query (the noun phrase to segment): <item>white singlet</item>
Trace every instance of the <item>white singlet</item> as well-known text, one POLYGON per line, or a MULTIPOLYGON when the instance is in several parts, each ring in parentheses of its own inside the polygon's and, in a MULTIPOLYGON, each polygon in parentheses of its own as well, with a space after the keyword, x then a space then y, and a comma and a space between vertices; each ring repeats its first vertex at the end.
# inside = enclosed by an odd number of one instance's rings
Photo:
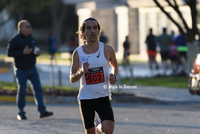
POLYGON ((77 49, 77 50, 79 57, 79 66, 82 66, 82 63, 87 62, 90 64, 89 67, 89 73, 84 73, 80 80, 80 88, 78 96, 78 100, 92 99, 109 96, 110 96, 111 99, 109 87, 109 63, 105 57, 104 54, 104 45, 103 43, 99 41, 99 48, 97 52, 92 54, 85 54, 81 45, 77 49))

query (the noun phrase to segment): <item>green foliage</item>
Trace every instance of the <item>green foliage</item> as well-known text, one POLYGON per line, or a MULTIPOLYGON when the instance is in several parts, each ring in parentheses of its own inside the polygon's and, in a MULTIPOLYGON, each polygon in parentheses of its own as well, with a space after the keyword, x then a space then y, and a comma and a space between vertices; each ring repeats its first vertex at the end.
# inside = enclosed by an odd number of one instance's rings
MULTIPOLYGON (((24 12, 23 13, 23 18, 24 18, 30 22, 34 29, 35 28, 42 28, 42 29, 46 28, 50 28, 52 24, 52 18, 50 13, 49 12, 48 6, 44 7, 40 12, 36 12, 33 10, 28 10, 24 12)), ((46 37, 48 36, 48 32, 46 36, 46 37)), ((45 42, 46 44, 46 39, 45 42)))
MULTIPOLYGON (((0 27, 12 18, 19 19, 23 12, 27 12, 31 10, 34 12, 38 13, 46 6, 53 1, 55 0, 0 0, 0 12, 4 10, 5 9, 7 9, 8 10, 10 15, 9 16, 6 20, 1 21, 0 26, 0 27)), ((41 22, 40 20, 39 24, 41 22)), ((45 18, 47 17, 42 17, 45 18)))
POLYGON ((12 0, 0 0, 0 12, 6 7, 12 3, 12 0))
POLYGON ((6 47, 8 43, 8 39, 3 38, 3 39, 0 40, 0 47, 6 47))
MULTIPOLYGON (((161 86, 168 87, 183 88, 188 88, 188 78, 186 77, 176 77, 170 76, 172 77, 166 77, 150 78, 135 78, 134 81, 134 85, 139 86, 137 85, 148 86, 161 86)), ((130 84, 130 79, 128 78, 122 79, 122 84, 128 84, 126 85, 130 84)))
POLYGON ((0 3, 0 10, 1 12, 4 8, 8 8, 11 11, 17 12, 19 13, 29 9, 32 9, 36 11, 36 12, 40 11, 43 7, 47 5, 54 0, 1 0, 0 3))

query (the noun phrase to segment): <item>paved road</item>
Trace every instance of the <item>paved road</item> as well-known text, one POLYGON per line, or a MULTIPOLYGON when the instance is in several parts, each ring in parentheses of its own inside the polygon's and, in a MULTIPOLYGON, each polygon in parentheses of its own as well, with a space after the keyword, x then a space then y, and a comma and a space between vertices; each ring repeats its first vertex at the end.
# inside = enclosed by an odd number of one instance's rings
MULTIPOLYGON (((200 103, 187 104, 183 104, 171 103, 169 104, 113 104, 114 113, 115 117, 115 129, 114 134, 198 134, 200 129, 200 103)), ((38 119, 38 114, 36 111, 36 106, 33 104, 28 104, 25 109, 27 113, 28 121, 17 121, 16 116, 17 112, 15 104, 1 104, 0 109, 0 134, 84 134, 84 130, 79 112, 78 105, 76 104, 66 104, 62 105, 58 104, 54 105, 47 105, 47 110, 53 111, 55 115, 53 117, 45 119, 38 119)))
POLYGON ((137 88, 135 89, 129 89, 123 90, 123 92, 132 93, 139 96, 147 97, 158 100, 169 102, 189 103, 195 102, 193 103, 199 103, 200 101, 200 96, 196 95, 192 95, 190 94, 188 89, 186 88, 170 88, 166 87, 150 86, 137 86, 137 88))

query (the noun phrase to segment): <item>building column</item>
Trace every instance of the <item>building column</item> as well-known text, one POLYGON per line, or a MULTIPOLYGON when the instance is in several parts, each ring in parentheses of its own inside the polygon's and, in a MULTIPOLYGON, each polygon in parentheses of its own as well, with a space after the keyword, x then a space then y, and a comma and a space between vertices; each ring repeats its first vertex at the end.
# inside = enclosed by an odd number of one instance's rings
MULTIPOLYGON (((91 18, 92 13, 91 9, 87 8, 81 8, 77 10, 78 20, 79 21, 78 23, 79 27, 78 25, 79 29, 85 19, 89 18, 90 16, 91 18)), ((79 46, 83 44, 84 43, 82 39, 79 38, 79 46)))
POLYGON ((128 20, 128 8, 125 6, 118 6, 120 7, 116 7, 115 10, 115 11, 117 15, 117 32, 116 41, 117 47, 115 48, 117 48, 116 52, 117 50, 116 55, 117 59, 122 60, 123 58, 124 53, 123 42, 125 41, 125 37, 129 34, 129 30, 127 29, 129 29, 128 24, 129 26, 128 22, 129 18, 128 20))
POLYGON ((146 21, 146 12, 145 8, 140 8, 139 11, 139 57, 142 59, 147 59, 146 48, 145 39, 146 41, 146 36, 145 34, 147 30, 146 23, 147 19, 146 21))

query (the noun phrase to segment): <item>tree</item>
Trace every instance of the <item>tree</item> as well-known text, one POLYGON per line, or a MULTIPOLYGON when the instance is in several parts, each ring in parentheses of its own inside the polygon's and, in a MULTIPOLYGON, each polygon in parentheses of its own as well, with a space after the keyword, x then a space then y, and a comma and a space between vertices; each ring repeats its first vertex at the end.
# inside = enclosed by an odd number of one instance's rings
POLYGON ((194 61, 198 52, 199 52, 200 48, 200 46, 195 44, 195 37, 199 37, 199 32, 197 26, 197 7, 196 9, 197 0, 184 0, 185 4, 190 7, 189 8, 191 12, 192 27, 190 29, 184 18, 180 10, 179 9, 179 5, 177 5, 177 0, 165 0, 172 9, 177 13, 181 20, 183 24, 183 26, 182 26, 173 18, 171 16, 165 9, 164 6, 162 6, 158 0, 153 0, 154 2, 167 17, 176 25, 179 30, 179 31, 183 36, 186 41, 188 48, 187 54, 188 70, 189 71, 192 69, 194 61))
POLYGON ((7 22, 12 18, 14 18, 14 16, 19 16, 18 19, 19 20, 23 19, 23 12, 26 12, 31 10, 35 12, 39 12, 46 6, 48 6, 49 11, 51 15, 52 33, 55 35, 59 43, 61 40, 61 34, 62 28, 66 18, 68 12, 67 11, 67 6, 61 1, 63 0, 0 0, 0 12, 6 9, 10 12, 9 16, 6 20, 0 21, 0 27, 7 22))
POLYGON ((49 6, 49 10, 51 14, 52 20, 52 32, 58 40, 59 43, 61 40, 61 33, 65 18, 67 14, 67 10, 66 6, 62 1, 58 0, 54 0, 49 6))
POLYGON ((36 12, 39 12, 42 8, 43 10, 43 7, 47 5, 54 0, 0 0, 0 11, 1 13, 4 9, 8 9, 9 13, 10 11, 10 16, 5 20, 0 22, 0 27, 12 18, 17 14, 21 14, 23 12, 27 10, 32 9, 36 12))

